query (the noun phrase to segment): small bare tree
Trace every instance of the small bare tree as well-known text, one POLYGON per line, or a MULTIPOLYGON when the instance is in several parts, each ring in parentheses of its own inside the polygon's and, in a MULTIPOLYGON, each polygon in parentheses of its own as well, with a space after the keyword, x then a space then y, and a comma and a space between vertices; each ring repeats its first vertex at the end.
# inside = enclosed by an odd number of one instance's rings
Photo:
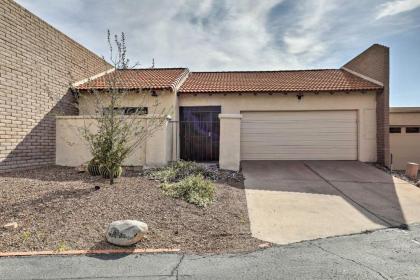
POLYGON ((125 34, 122 32, 120 37, 116 35, 112 41, 110 32, 108 29, 108 41, 110 53, 110 60, 114 70, 101 78, 105 81, 105 86, 87 90, 89 91, 73 89, 78 99, 79 111, 81 110, 80 103, 89 104, 91 117, 97 121, 97 129, 92 129, 91 125, 86 123, 81 131, 81 135, 87 141, 94 160, 109 174, 109 181, 112 186, 115 175, 121 167, 124 161, 133 151, 141 146, 153 133, 164 125, 170 112, 171 108, 163 108, 153 90, 147 89, 129 89, 125 87, 123 83, 124 71, 134 69, 138 64, 136 64, 130 67, 126 49, 125 34), (141 105, 134 108, 130 108, 130 113, 122 107, 122 103, 127 95, 135 93, 141 105))

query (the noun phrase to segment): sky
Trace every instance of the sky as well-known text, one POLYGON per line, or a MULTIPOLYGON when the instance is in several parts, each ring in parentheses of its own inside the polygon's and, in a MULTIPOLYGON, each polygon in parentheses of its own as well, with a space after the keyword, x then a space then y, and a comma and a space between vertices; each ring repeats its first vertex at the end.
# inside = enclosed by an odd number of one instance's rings
POLYGON ((420 78, 420 0, 258 0, 76 0, 16 0, 24 7, 67 35, 99 55, 109 58, 106 36, 108 28, 112 34, 126 33, 128 56, 132 62, 138 62, 141 67, 150 67, 154 58, 155 67, 187 67, 192 71, 251 70, 275 70, 329 68, 338 68, 375 42, 390 47, 391 57, 391 106, 420 106, 420 89, 418 85, 420 78))

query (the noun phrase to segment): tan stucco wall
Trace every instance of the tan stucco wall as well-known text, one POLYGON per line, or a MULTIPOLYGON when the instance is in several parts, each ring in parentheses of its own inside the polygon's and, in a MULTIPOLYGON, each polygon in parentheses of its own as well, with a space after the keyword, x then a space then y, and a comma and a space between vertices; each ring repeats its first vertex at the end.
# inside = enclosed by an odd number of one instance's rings
POLYGON ((407 134, 405 131, 406 126, 420 126, 420 112, 407 113, 403 112, 390 112, 390 126, 398 126, 402 127, 401 134, 393 133, 390 134, 390 145, 392 157, 392 168, 398 170, 405 170, 407 162, 413 162, 420 163, 420 133, 407 134))
POLYGON ((220 124, 220 147, 219 164, 221 169, 224 169, 238 171, 240 168, 240 144, 241 128, 241 124, 242 114, 219 114, 220 124))
MULTIPOLYGON (((362 93, 336 93, 332 95, 328 93, 321 93, 317 95, 311 93, 307 94, 299 101, 295 94, 275 94, 271 95, 265 94, 241 94, 215 94, 211 95, 205 94, 190 95, 182 94, 178 97, 172 92, 160 92, 158 98, 162 108, 171 108, 173 123, 168 124, 166 128, 167 133, 172 135, 165 138, 166 142, 160 147, 167 147, 162 150, 171 151, 172 157, 165 152, 166 161, 178 159, 174 156, 179 156, 179 127, 177 130, 178 112, 178 106, 221 106, 222 114, 239 115, 244 112, 251 111, 282 111, 325 110, 356 110, 358 119, 358 160, 366 162, 375 162, 377 158, 376 148, 376 97, 374 92, 362 93)), ((237 170, 240 160, 240 118, 221 118, 220 164, 227 169, 237 170)), ((147 106, 141 94, 129 93, 121 101, 120 106, 147 106)), ((80 114, 91 114, 95 112, 89 104, 93 104, 92 100, 87 100, 90 97, 80 100, 80 114)), ((146 150, 147 154, 160 153, 162 148, 155 151, 151 148, 146 150)))
MULTIPOLYGON (((275 94, 271 95, 265 94, 258 95, 250 94, 244 94, 240 96, 237 94, 217 94, 209 95, 205 94, 191 95, 184 94, 179 97, 179 106, 222 106, 222 114, 239 114, 248 111, 282 111, 325 110, 356 110, 358 118, 358 160, 365 162, 375 162, 377 158, 376 141, 376 97, 375 93, 368 93, 337 93, 332 95, 328 93, 324 93, 316 95, 312 93, 306 95, 299 101, 295 94, 281 95, 283 94, 275 94)), ((229 141, 231 146, 221 148, 221 155, 223 151, 236 151, 241 142, 229 141)), ((232 133, 221 124, 221 139, 224 137, 223 133, 232 133)), ((230 155, 230 157, 237 158, 237 155, 230 155)), ((221 146, 225 144, 221 141, 221 146)))
MULTIPOLYGON (((81 116, 61 116, 56 118, 56 164, 63 166, 78 166, 87 162, 92 158, 88 144, 82 136, 82 131, 85 127, 92 131, 97 130, 97 121, 95 117, 81 116)), ((133 151, 123 163, 124 166, 147 166, 149 167, 162 166, 168 163, 172 153, 172 146, 168 143, 171 143, 172 131, 168 119, 164 124, 164 125, 155 130, 151 137, 147 138, 147 141, 133 151)), ((143 125, 147 125, 149 121, 150 117, 140 117, 132 124, 143 125)))
MULTIPOLYGON (((178 97, 174 92, 167 90, 156 90, 157 97, 150 96, 150 92, 146 91, 139 93, 129 92, 131 93, 124 93, 122 97, 118 99, 117 107, 148 107, 149 109, 148 115, 168 115, 172 120, 166 125, 165 130, 168 135, 165 139, 166 141, 164 145, 166 151, 170 151, 170 153, 165 153, 166 158, 167 156, 166 162, 176 160, 176 151, 179 150, 179 136, 177 132, 178 110, 178 97)), ((95 115, 99 108, 109 106, 110 99, 109 96, 102 95, 99 102, 98 99, 98 94, 82 94, 78 101, 79 115, 95 115)), ((152 148, 147 152, 151 152, 152 148)))
MULTIPOLYGON (((151 115, 166 113, 172 117, 176 117, 177 113, 177 97, 175 93, 166 90, 164 91, 156 91, 158 96, 153 98, 148 92, 138 93, 131 92, 129 93, 123 93, 121 98, 118 99, 117 104, 118 107, 148 107, 150 116, 151 115)), ((101 95, 100 99, 98 99, 99 94, 81 94, 81 95, 78 101, 79 115, 95 115, 98 108, 109 106, 110 97, 105 94, 101 95)))
POLYGON ((420 124, 420 111, 418 112, 407 113, 401 112, 391 112, 390 115, 390 125, 396 126, 401 125, 415 126, 419 126, 420 124))

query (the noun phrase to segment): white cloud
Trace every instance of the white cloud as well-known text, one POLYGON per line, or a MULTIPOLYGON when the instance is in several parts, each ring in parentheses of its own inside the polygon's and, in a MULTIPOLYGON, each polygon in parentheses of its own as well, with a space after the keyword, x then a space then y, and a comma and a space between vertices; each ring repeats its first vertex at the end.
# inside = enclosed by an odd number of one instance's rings
MULTIPOLYGON (((150 66, 154 57, 157 67, 188 67, 192 70, 243 70, 288 69, 323 67, 337 67, 343 52, 351 50, 354 56, 354 48, 361 49, 372 43, 372 36, 378 37, 391 29, 385 24, 379 24, 374 21, 379 0, 340 1, 336 0, 266 0, 262 1, 248 0, 144 0, 140 1, 120 0, 85 1, 81 0, 16 0, 21 4, 85 46, 99 54, 107 57, 106 30, 116 33, 124 31, 127 37, 128 54, 133 62, 139 61, 144 68, 150 66)), ((406 27, 404 22, 397 27, 402 30, 406 27)), ((396 2, 420 2, 413 1, 394 1, 396 2)))
POLYGON ((377 12, 376 19, 380 19, 384 17, 395 15, 405 12, 410 11, 419 7, 420 7, 420 0, 397 0, 395 1, 391 1, 381 4, 379 8, 379 11, 377 12))
POLYGON ((306 1, 298 7, 298 16, 296 22, 290 27, 286 29, 283 39, 287 47, 288 53, 294 55, 301 55, 301 58, 306 61, 311 61, 323 56, 328 49, 328 43, 324 38, 331 26, 331 20, 335 18, 333 14, 332 14, 336 8, 336 4, 335 1, 327 0, 309 0, 311 1, 306 1))

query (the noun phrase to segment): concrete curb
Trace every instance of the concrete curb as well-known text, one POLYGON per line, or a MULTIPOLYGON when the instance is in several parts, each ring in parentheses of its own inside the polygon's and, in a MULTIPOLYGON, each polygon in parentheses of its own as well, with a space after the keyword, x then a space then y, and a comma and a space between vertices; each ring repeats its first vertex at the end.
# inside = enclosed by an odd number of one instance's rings
POLYGON ((55 251, 40 251, 18 252, 0 252, 0 257, 5 257, 26 256, 37 256, 60 255, 77 255, 100 254, 136 254, 159 253, 170 253, 179 252, 181 249, 158 248, 160 249, 116 249, 94 250, 70 250, 61 252, 55 251))

